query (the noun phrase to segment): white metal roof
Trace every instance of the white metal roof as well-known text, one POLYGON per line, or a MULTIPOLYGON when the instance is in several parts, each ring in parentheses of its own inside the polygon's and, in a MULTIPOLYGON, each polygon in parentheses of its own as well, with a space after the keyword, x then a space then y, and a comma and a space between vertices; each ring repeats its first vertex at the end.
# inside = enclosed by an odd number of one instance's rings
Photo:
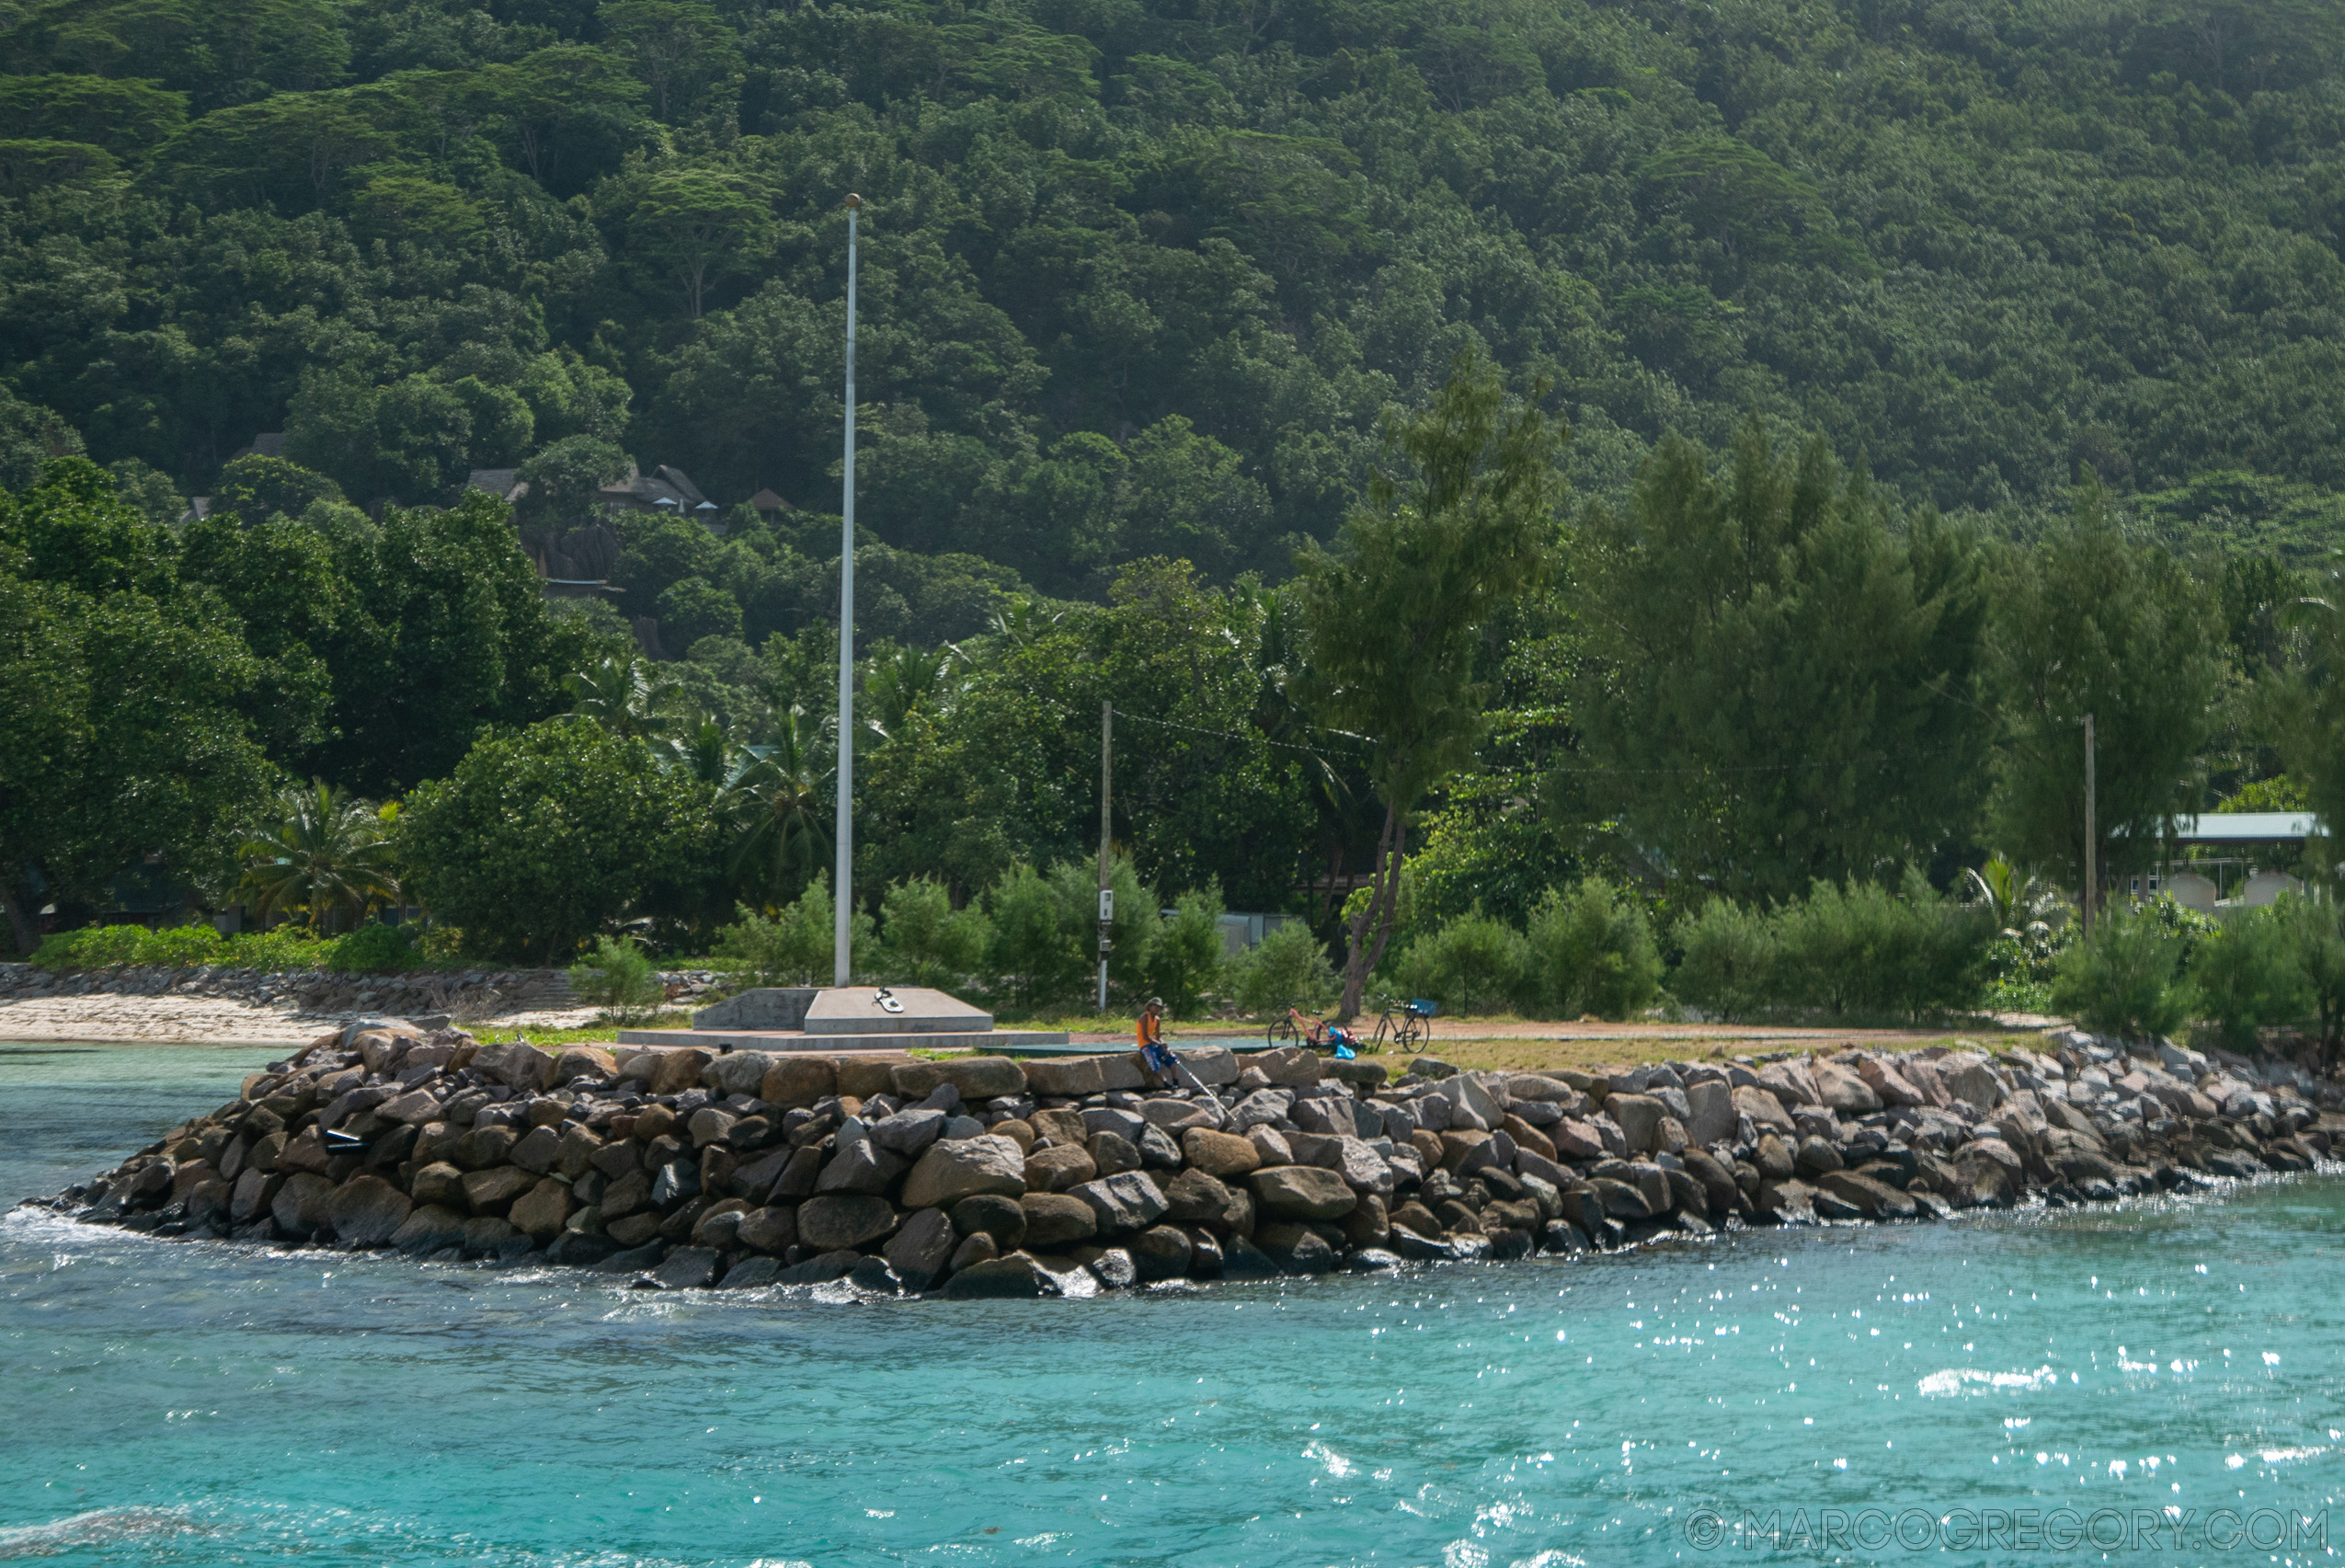
POLYGON ((2207 814, 2176 818, 2176 840, 2185 842, 2262 842, 2301 841, 2319 830, 2316 816, 2309 811, 2207 814))

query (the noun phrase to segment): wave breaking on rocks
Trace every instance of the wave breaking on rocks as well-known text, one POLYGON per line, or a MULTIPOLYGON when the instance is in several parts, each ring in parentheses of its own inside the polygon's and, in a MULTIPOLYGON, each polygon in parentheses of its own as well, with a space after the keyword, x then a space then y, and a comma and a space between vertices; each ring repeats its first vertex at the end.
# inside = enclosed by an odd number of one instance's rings
POLYGON ((246 1080, 239 1099, 179 1125, 103 1176, 29 1205, 157 1236, 402 1253, 433 1260, 539 1261, 624 1276, 646 1288, 733 1288, 846 1282, 865 1291, 970 1298, 1067 1295, 1183 1280, 1240 1279, 1619 1249, 1747 1226, 1937 1219, 1964 1209, 2092 1203, 2317 1165, 2345 1129, 2339 1087, 2296 1070, 2158 1043, 2146 1054, 2073 1030, 1999 1057, 1963 1047, 1643 1066, 1622 1073, 1462 1071, 1422 1057, 1396 1082, 1378 1059, 1332 1059, 1296 1047, 1241 1057, 1221 1047, 1180 1049, 1186 1084, 1155 1087, 1137 1053, 1030 1059, 535 1046, 397 1020, 360 1020, 246 1080))

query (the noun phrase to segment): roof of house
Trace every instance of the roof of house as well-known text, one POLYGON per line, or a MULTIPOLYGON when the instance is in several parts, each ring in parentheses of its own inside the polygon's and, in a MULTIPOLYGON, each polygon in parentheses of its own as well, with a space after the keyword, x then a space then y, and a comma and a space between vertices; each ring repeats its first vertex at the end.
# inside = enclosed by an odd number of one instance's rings
POLYGON ((663 499, 669 502, 681 512, 690 515, 702 506, 713 506, 682 470, 668 465, 660 465, 649 475, 638 474, 602 486, 600 493, 607 501, 632 501, 647 509, 656 509, 663 499))
POLYGON ((282 460, 284 453, 286 437, 283 432, 268 432, 257 434, 251 444, 233 454, 232 460, 250 455, 256 455, 282 460))
POLYGON ((2267 842, 2300 841, 2321 830, 2316 814, 2308 811, 2279 812, 2213 813, 2176 818, 2174 838, 2180 842, 2215 843, 2224 842, 2267 842))
POLYGON ((770 488, 761 488, 749 498, 749 506, 761 512, 788 511, 794 509, 788 502, 770 488))
POLYGON ((509 503, 518 500, 529 493, 528 484, 518 480, 518 470, 511 468, 475 469, 469 472, 466 487, 482 490, 509 503))

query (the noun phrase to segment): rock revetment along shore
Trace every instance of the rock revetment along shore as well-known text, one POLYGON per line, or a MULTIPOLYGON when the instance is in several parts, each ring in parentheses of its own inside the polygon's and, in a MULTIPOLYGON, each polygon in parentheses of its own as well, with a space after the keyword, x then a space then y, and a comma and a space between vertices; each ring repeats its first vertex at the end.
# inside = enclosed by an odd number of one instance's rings
POLYGON ((1152 1088, 1136 1054, 1024 1060, 535 1047, 393 1019, 353 1022, 247 1080, 238 1100, 183 1123, 101 1177, 31 1205, 161 1237, 399 1252, 433 1260, 542 1261, 621 1275, 647 1288, 733 1288, 845 1281, 865 1291, 973 1297, 1065 1295, 1188 1279, 1231 1279, 1605 1251, 1744 1226, 1939 1219, 1963 1209, 2089 1203, 2317 1165, 2345 1130, 2339 1086, 2286 1068, 2157 1044, 2147 1055, 2072 1030, 2001 1057, 1962 1048, 1652 1065, 1618 1074, 1462 1071, 1420 1058, 1395 1082, 1380 1059, 1334 1060, 1295 1047, 1241 1058, 1219 1047, 1182 1051, 1193 1085, 1152 1088))

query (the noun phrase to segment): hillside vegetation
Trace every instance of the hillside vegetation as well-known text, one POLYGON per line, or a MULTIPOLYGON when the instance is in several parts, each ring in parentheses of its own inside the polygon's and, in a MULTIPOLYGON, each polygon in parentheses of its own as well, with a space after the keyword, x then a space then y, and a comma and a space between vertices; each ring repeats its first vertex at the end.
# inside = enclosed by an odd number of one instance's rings
POLYGON ((726 507, 767 486, 801 507, 835 510, 845 191, 864 195, 862 521, 891 547, 980 555, 1053 593, 1097 595, 1119 561, 1178 555, 1213 577, 1285 569, 1296 536, 1328 537, 1359 488, 1380 410, 1423 402, 1461 345, 1477 342, 1516 378, 1550 377, 1581 493, 1622 494, 1650 445, 1672 429, 1717 447, 1748 410, 1825 438, 1906 500, 2028 519, 2053 511, 2084 465, 2173 533, 2318 551, 2345 486, 2345 13, 2316 0, 1843 0, 1837 4, 1339 4, 1330 0, 1047 0, 990 6, 550 0, 67 0, 0 11, 0 375, 12 394, 13 484, 43 440, 199 493, 261 430, 359 501, 445 502, 471 468, 672 464, 726 507))

